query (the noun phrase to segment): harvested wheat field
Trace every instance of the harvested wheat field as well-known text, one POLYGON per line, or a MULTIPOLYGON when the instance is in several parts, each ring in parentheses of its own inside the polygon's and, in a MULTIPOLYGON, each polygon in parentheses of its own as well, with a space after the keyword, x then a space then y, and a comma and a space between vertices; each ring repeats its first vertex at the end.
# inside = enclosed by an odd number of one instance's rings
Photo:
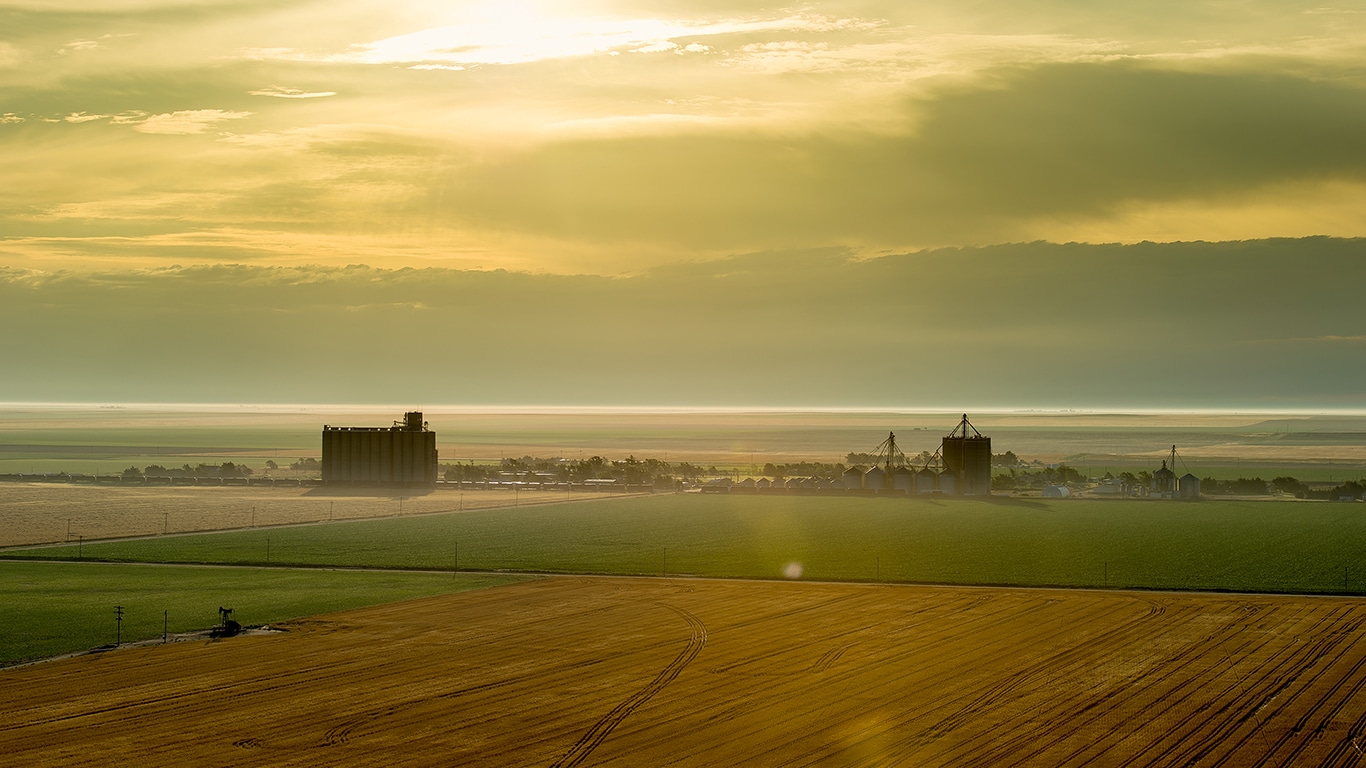
POLYGON ((14 764, 627 766, 848 765, 1224 766, 1357 764, 1366 720, 1366 643, 1361 643, 1366 604, 1350 599, 563 577, 293 621, 283 633, 128 649, 0 672, 0 749, 14 764))
POLYGON ((16 484, 0 483, 0 546, 7 546, 204 531, 340 520, 495 508, 623 495, 618 493, 536 491, 524 493, 502 490, 422 490, 407 492, 396 489, 255 487, 125 487, 59 484, 16 484))

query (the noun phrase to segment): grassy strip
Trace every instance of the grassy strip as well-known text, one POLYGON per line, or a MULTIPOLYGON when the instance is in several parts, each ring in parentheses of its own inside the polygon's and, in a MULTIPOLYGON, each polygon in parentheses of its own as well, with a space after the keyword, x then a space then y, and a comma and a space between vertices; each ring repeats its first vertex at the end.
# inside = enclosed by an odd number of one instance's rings
MULTIPOLYGON (((622 574, 692 574, 708 576, 779 578, 799 572, 807 579, 904 581, 963 584, 1149 588, 1311 593, 1366 592, 1366 509, 1348 504, 1284 502, 1189 502, 990 499, 900 499, 683 495, 576 504, 85 545, 82 556, 109 560, 249 564, 283 564, 418 568, 453 568, 469 569, 622 574)), ((76 558, 75 546, 5 553, 5 557, 76 558)))
POLYGON ((270 569, 238 569, 83 563, 40 563, 0 562, 0 665, 93 648, 116 641, 115 605, 123 605, 122 640, 128 642, 162 637, 164 618, 171 633, 206 629, 217 623, 219 606, 235 608, 234 617, 245 625, 267 624, 297 617, 485 587, 513 581, 519 577, 417 573, 380 573, 270 569))

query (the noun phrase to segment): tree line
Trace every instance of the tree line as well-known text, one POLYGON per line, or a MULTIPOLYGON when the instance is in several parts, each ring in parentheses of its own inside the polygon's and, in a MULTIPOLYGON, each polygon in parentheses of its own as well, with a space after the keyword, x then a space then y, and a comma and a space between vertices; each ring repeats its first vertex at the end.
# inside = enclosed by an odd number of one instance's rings
POLYGON ((574 460, 525 456, 521 458, 504 458, 496 465, 465 463, 442 464, 439 468, 444 479, 448 481, 476 482, 509 479, 536 482, 548 479, 558 482, 579 483, 589 480, 614 480, 633 485, 668 485, 678 481, 695 481, 706 476, 719 474, 715 466, 705 468, 688 462, 669 462, 657 459, 638 460, 632 455, 623 460, 610 460, 596 455, 586 459, 574 460))
MULTIPOLYGON (((140 469, 134 465, 122 471, 122 476, 127 478, 150 477, 190 477, 213 478, 248 477, 254 474, 253 470, 244 464, 236 464, 230 461, 217 465, 200 464, 193 466, 186 464, 178 468, 170 468, 153 464, 140 469)), ((275 462, 268 462, 269 466, 275 462)))

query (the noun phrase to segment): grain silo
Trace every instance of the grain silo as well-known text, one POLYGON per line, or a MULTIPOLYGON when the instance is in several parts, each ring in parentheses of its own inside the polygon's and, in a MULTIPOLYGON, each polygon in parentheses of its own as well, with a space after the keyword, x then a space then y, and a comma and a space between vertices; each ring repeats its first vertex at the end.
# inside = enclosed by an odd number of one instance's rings
POLYGON ((924 467, 915 473, 915 482, 914 493, 919 494, 931 494, 935 492, 937 485, 937 473, 928 467, 924 467))
MULTIPOLYGON (((964 495, 990 495, 991 474, 991 439, 981 435, 964 414, 960 423, 951 433, 942 440, 940 453, 947 470, 956 478, 956 493, 964 495)), ((941 491, 945 492, 941 481, 941 491)))
POLYGON ((1178 497, 1185 499, 1193 499, 1200 498, 1201 479, 1189 472, 1178 479, 1178 497))
POLYGON ((940 493, 946 495, 955 495, 959 493, 959 488, 958 479, 954 471, 949 469, 945 469, 938 473, 936 480, 937 487, 936 490, 940 493))
POLYGON ((407 485, 411 486, 434 485, 437 480, 437 457, 435 433, 429 429, 420 412, 408 412, 404 419, 388 427, 336 427, 325 424, 322 435, 322 480, 325 485, 407 485))
POLYGON ((1164 459, 1160 469, 1152 473, 1151 489, 1154 495, 1160 498, 1175 498, 1177 489, 1177 477, 1174 471, 1168 467, 1167 463, 1164 459))
POLYGON ((916 475, 915 471, 905 466, 899 466, 893 472, 893 479, 892 486, 893 490, 910 494, 914 492, 914 483, 916 475))

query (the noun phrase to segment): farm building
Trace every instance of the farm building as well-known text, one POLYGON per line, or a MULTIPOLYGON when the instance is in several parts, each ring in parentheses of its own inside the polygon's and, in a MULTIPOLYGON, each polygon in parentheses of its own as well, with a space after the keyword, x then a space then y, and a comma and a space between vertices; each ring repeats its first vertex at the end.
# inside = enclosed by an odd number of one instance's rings
POLYGON ((325 425, 322 434, 322 480, 325 485, 434 485, 437 480, 436 434, 428 428, 421 412, 410 412, 390 427, 340 427, 325 425))

